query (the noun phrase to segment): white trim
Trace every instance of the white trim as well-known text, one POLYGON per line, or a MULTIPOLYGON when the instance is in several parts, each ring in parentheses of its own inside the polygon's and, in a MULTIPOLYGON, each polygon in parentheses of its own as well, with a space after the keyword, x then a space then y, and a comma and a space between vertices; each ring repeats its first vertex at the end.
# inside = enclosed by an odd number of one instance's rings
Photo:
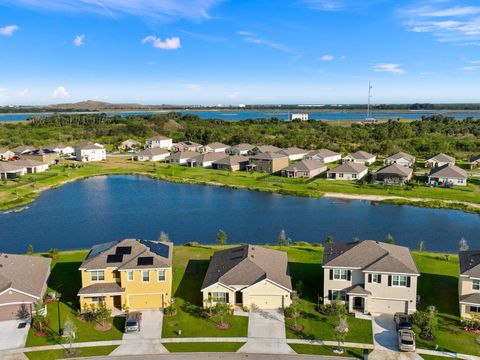
POLYGON ((135 272, 132 270, 128 270, 130 271, 126 271, 127 282, 133 282, 135 279, 135 275, 134 277, 135 272), (130 274, 132 275, 132 279, 130 281, 129 277, 129 273, 130 274))
POLYGON ((201 292, 208 291, 206 290, 216 285, 219 286, 221 286, 228 290, 235 292, 236 291, 235 289, 228 286, 222 283, 218 282, 215 283, 206 287, 202 289, 201 288, 201 292))
POLYGON ((118 268, 118 271, 134 271, 151 270, 167 269, 171 269, 173 267, 154 267, 150 268, 118 268))
POLYGON ((12 287, 9 287, 0 293, 0 295, 2 295, 8 291, 12 291, 28 296, 32 297, 37 300, 41 298, 40 297, 24 292, 19 290, 12 287))
POLYGON ((76 294, 80 297, 94 297, 111 296, 123 295, 126 293, 122 292, 112 293, 107 292, 103 292, 101 293, 97 293, 89 294, 91 293, 83 294, 76 294))
POLYGON ((322 267, 326 269, 339 269, 356 270, 362 270, 362 268, 360 267, 355 267, 343 266, 339 266, 323 265, 322 267))
POLYGON ((9 303, 4 303, 0 304, 0 308, 5 306, 16 305, 24 305, 28 304, 33 305, 33 303, 31 302, 11 302, 9 303))
POLYGON ((364 273, 370 273, 375 274, 373 273, 381 274, 394 275, 398 275, 413 276, 418 277, 421 275, 417 273, 405 273, 393 272, 381 271, 377 271, 363 270, 364 273))
POLYGON ((157 282, 161 283, 165 283, 167 280, 167 273, 165 269, 158 269, 156 270, 157 278, 157 282), (164 272, 163 276, 164 274, 164 279, 162 280, 159 279, 159 275, 160 273, 158 272, 162 271, 164 272))
POLYGON ((150 271, 152 270, 148 269, 145 269, 141 270, 141 279, 142 283, 150 283, 151 276, 150 275, 150 271), (144 278, 144 272, 148 272, 148 281, 145 281, 144 278))
POLYGON ((372 296, 370 299, 386 300, 397 301, 408 301, 406 302, 414 301, 414 299, 395 298, 380 297, 376 297, 372 296))
POLYGON ((281 288, 285 290, 290 293, 292 292, 292 289, 289 289, 275 282, 270 279, 266 278, 251 285, 242 289, 241 292, 243 292, 246 290, 251 289, 257 285, 263 282, 263 281, 268 282, 281 288))

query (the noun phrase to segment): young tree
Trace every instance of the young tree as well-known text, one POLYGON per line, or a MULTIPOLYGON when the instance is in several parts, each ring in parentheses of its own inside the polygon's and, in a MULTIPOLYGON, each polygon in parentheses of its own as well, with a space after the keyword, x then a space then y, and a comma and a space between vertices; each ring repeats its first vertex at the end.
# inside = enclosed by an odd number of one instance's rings
POLYGON ((334 240, 333 236, 329 235, 328 235, 325 240, 325 244, 331 244, 335 241, 334 240))
POLYGON ((58 249, 54 248, 52 248, 48 250, 48 256, 53 260, 54 260, 58 259, 59 253, 58 249))
POLYGON ((27 250, 26 254, 28 255, 32 255, 34 250, 34 249, 32 244, 29 244, 27 248, 27 250))
POLYGON ((392 235, 390 234, 388 234, 386 238, 386 242, 389 244, 395 244, 395 241, 392 235))
POLYGON ((349 330, 348 328, 348 324, 346 318, 347 317, 343 314, 339 316, 339 320, 334 329, 335 337, 338 343, 338 348, 337 348, 339 353, 343 353, 343 348, 342 350, 341 344, 344 343, 345 337, 349 330))
POLYGON ((278 240, 278 244, 280 247, 288 245, 287 244, 287 240, 285 230, 282 229, 280 232, 278 240))
POLYGON ((224 230, 220 229, 217 234, 216 238, 217 240, 217 244, 222 245, 226 245, 227 243, 228 238, 226 232, 224 230))
POLYGON ((161 231, 161 233, 159 237, 159 241, 164 242, 171 242, 169 237, 168 234, 163 231, 161 231))
POLYGON ((462 237, 459 243, 459 250, 461 251, 465 251, 469 250, 469 246, 467 241, 466 239, 462 237))
POLYGON ((423 339, 428 340, 434 340, 435 336, 434 334, 438 326, 438 320, 436 307, 431 305, 427 307, 426 311, 418 311, 414 313, 412 319, 415 324, 420 328, 420 332, 419 336, 423 339))
POLYGON ((420 240, 418 244, 418 251, 420 252, 424 252, 426 248, 426 245, 424 240, 420 240))
POLYGON ((291 317, 293 318, 294 322, 294 326, 296 327, 298 326, 297 321, 298 317, 300 316, 299 301, 299 296, 296 291, 294 291, 291 296, 291 300, 292 302, 290 306, 291 308, 291 317))
POLYGON ((42 301, 40 300, 34 304, 33 321, 34 325, 40 332, 42 331, 46 321, 44 305, 42 301))
POLYGON ((110 317, 111 315, 111 310, 106 306, 104 302, 101 302, 98 306, 96 310, 97 315, 97 319, 101 322, 103 328, 105 328, 106 322, 110 317))
POLYGON ((228 303, 224 302, 217 302, 215 307, 215 311, 220 317, 220 325, 226 325, 226 323, 224 321, 224 317, 228 315, 230 310, 230 306, 228 303))
POLYGON ((295 287, 296 292, 298 295, 298 297, 301 297, 303 295, 304 291, 304 284, 302 280, 298 280, 295 287))
POLYGON ((71 319, 67 317, 65 321, 63 331, 63 335, 66 339, 69 345, 69 349, 67 351, 68 355, 72 353, 72 344, 76 336, 76 328, 74 324, 71 319))
POLYGON ((204 300, 206 306, 209 312, 209 315, 212 316, 213 300, 211 294, 209 294, 207 298, 207 299, 204 300))

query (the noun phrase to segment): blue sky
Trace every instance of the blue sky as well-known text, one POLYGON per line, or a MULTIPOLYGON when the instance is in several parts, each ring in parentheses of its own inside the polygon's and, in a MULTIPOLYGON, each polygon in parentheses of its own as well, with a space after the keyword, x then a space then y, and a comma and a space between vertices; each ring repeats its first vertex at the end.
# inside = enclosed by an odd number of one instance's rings
POLYGON ((478 0, 419 0, 399 1, 377 0, 68 0, 0 0, 0 104, 40 104, 79 101, 89 99, 118 102, 193 104, 286 103, 366 103, 369 79, 374 84, 374 103, 426 102, 480 102, 480 4, 478 0))

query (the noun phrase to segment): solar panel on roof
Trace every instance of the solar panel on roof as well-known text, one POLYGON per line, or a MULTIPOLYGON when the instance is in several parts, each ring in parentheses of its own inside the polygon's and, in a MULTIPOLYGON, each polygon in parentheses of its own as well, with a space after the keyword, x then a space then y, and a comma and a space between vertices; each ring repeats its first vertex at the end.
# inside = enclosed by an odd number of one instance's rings
POLYGON ((153 265, 153 257, 139 257, 137 261, 137 265, 141 266, 148 265, 153 265))
POLYGON ((108 249, 113 246, 116 242, 117 241, 113 241, 113 242, 104 243, 93 247, 87 257, 87 259, 92 258, 96 256, 100 253, 108 249))
POLYGON ((107 263, 118 263, 122 262, 123 258, 123 255, 115 254, 111 254, 107 256, 107 263))
POLYGON ((159 242, 144 240, 140 240, 140 243, 149 248, 149 250, 157 255, 162 256, 160 257, 168 258, 169 254, 169 246, 159 242))
POLYGON ((131 254, 131 250, 132 250, 131 246, 118 246, 116 249, 116 254, 119 255, 124 255, 131 254))

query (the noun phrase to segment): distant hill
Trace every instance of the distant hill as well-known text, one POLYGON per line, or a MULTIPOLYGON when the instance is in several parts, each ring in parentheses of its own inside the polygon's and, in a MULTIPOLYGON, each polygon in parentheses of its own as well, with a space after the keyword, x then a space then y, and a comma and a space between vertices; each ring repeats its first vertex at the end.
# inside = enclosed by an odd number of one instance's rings
POLYGON ((53 110, 57 109, 68 110, 86 110, 90 111, 101 110, 114 110, 137 109, 143 109, 148 107, 140 104, 116 104, 100 101, 88 100, 74 103, 53 104, 45 106, 47 109, 51 109, 53 110))

